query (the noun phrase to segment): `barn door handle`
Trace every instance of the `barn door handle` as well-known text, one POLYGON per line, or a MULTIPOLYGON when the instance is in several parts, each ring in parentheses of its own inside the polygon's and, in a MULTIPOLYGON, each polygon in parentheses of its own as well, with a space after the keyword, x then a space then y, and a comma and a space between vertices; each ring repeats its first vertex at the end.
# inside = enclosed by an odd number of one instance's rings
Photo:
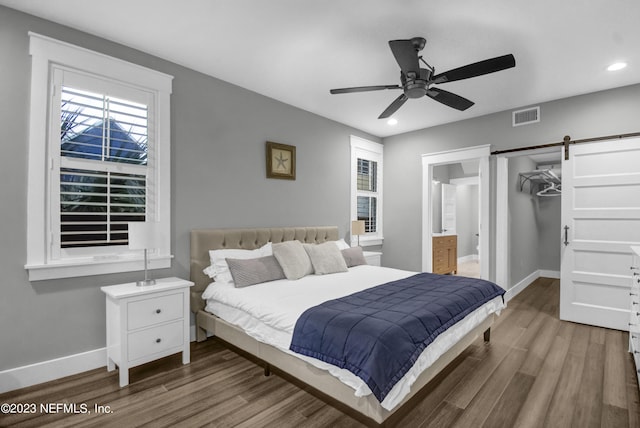
POLYGON ((569 226, 565 225, 564 228, 564 245, 567 246, 569 244, 568 239, 568 234, 569 226))

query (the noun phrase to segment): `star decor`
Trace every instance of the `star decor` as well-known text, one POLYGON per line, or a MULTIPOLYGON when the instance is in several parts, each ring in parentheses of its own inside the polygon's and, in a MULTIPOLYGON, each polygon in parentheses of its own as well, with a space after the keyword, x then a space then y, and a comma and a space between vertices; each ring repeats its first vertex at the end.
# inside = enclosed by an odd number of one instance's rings
POLYGON ((266 172, 267 178, 271 178, 295 180, 296 176, 296 147, 291 145, 281 144, 267 141, 266 144, 266 172))
POLYGON ((289 159, 283 158, 283 153, 281 152, 277 155, 280 157, 276 157, 277 165, 275 168, 276 169, 281 170, 279 169, 286 170, 286 167, 285 162, 289 161, 287 160, 289 159))

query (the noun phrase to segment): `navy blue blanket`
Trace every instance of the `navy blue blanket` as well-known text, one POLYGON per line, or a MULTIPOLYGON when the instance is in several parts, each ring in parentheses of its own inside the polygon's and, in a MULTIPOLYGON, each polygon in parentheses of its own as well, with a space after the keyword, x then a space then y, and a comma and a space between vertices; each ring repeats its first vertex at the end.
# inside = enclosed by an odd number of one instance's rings
POLYGON ((505 290, 490 282, 478 279, 423 273, 381 285, 338 299, 325 302, 304 312, 296 323, 290 349, 297 353, 312 357, 351 371, 365 382, 380 402, 412 366, 425 348, 442 332, 488 301, 504 294, 505 290))

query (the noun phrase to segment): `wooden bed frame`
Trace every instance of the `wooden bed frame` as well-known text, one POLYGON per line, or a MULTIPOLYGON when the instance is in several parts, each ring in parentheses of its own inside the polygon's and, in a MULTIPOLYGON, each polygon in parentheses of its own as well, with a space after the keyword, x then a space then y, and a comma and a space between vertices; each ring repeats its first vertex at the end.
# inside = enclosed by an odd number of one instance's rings
POLYGON ((356 397, 353 389, 345 385, 327 372, 311 365, 270 345, 257 341, 238 328, 209 313, 204 311, 205 303, 200 296, 212 280, 201 271, 210 265, 209 250, 227 248, 256 249, 270 241, 275 243, 291 240, 299 240, 304 243, 319 243, 339 239, 337 227, 288 227, 283 228, 229 229, 205 229, 191 230, 191 241, 190 278, 195 284, 191 289, 191 310, 195 313, 197 341, 203 341, 211 334, 256 357, 265 364, 265 374, 273 367, 297 379, 323 394, 354 410, 366 419, 379 425, 384 423, 440 372, 457 357, 483 333, 485 341, 489 341, 489 331, 496 315, 491 315, 464 337, 418 377, 407 397, 391 411, 384 409, 372 394, 365 397, 356 397))

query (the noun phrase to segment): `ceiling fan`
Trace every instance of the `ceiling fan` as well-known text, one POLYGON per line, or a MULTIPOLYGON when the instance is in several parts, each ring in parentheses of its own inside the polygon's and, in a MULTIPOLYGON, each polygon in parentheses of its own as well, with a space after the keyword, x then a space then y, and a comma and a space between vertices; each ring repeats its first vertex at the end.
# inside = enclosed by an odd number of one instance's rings
POLYGON ((393 40, 389 41, 390 48, 401 70, 401 85, 388 85, 368 86, 334 89, 329 90, 331 94, 337 94, 372 91, 388 89, 402 89, 403 93, 392 102, 382 113, 378 118, 381 119, 390 117, 410 98, 419 98, 425 95, 441 103, 458 110, 463 111, 472 106, 474 102, 455 94, 432 86, 432 85, 455 81, 483 75, 515 67, 515 57, 510 54, 481 61, 447 71, 439 74, 435 74, 435 68, 431 66, 418 54, 425 46, 426 40, 421 37, 415 37, 407 40, 393 40), (420 68, 420 61, 424 64, 428 68, 420 68))

